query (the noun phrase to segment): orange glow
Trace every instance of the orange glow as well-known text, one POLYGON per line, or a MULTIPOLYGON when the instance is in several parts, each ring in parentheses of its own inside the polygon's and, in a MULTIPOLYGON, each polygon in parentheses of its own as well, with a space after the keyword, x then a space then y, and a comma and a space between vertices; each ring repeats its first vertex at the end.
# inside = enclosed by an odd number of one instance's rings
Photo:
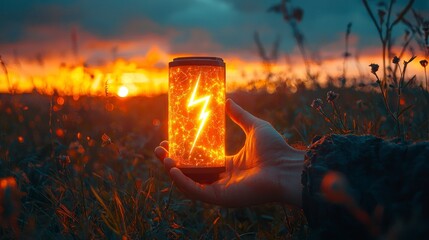
POLYGON ((64 130, 60 128, 56 130, 56 135, 59 137, 64 137, 64 130))
POLYGON ((169 156, 177 161, 179 168, 192 168, 225 167, 225 68, 221 66, 193 65, 170 66, 169 89, 169 119, 168 123, 169 143, 169 156))
POLYGON ((8 177, 4 178, 1 178, 0 181, 0 190, 5 190, 5 189, 10 187, 11 188, 17 187, 17 185, 16 181, 14 177, 8 177))
POLYGON ((63 97, 58 97, 57 100, 56 99, 58 105, 63 105, 65 101, 63 97))
MULTIPOLYGON (((188 53, 170 54, 166 43, 154 40, 142 48, 146 49, 145 55, 131 56, 126 59, 116 58, 111 61, 107 58, 101 59, 100 62, 90 61, 93 51, 117 45, 121 50, 132 51, 142 47, 135 42, 120 41, 112 42, 85 35, 88 39, 78 61, 70 55, 62 55, 55 51, 43 57, 43 63, 39 63, 29 58, 21 58, 16 62, 13 54, 2 54, 2 58, 6 64, 8 75, 0 69, 0 92, 7 92, 11 89, 16 93, 20 93, 36 91, 43 94, 53 94, 55 88, 60 96, 67 95, 72 96, 75 101, 82 95, 88 95, 105 96, 107 92, 116 96, 121 86, 127 86, 129 96, 145 95, 150 96, 166 93, 168 89, 168 70, 166 63, 171 59, 188 53)), ((266 79, 268 74, 266 66, 260 62, 255 52, 253 58, 243 57, 239 53, 228 53, 225 59, 228 63, 226 90, 232 91, 238 88, 250 89, 266 88, 270 92, 275 91, 275 87, 266 85, 266 81, 256 81, 266 79), (252 80, 252 86, 246 85, 252 80)), ((358 60, 351 58, 347 61, 347 78, 357 77, 368 82, 375 81, 368 66, 371 63, 382 64, 381 50, 377 48, 363 50, 358 60)), ((289 62, 280 61, 270 67, 273 76, 278 77, 288 83, 291 91, 296 91, 295 79, 306 80, 306 71, 300 56, 291 53, 289 62)), ((333 58, 326 58, 319 64, 311 64, 311 73, 319 75, 319 81, 323 86, 328 76, 335 77, 342 75, 343 58, 341 50, 337 50, 338 44, 334 44, 328 49, 324 49, 321 55, 335 56, 333 58)), ((424 76, 423 69, 419 63, 423 55, 417 53, 419 57, 408 65, 407 79, 416 73, 419 82, 424 76)), ((34 43, 29 42, 3 46, 6 49, 34 49, 34 43)), ((408 60, 411 56, 407 53, 401 60, 408 60)), ((400 48, 393 51, 399 52, 400 48)))
POLYGON ((129 91, 127 87, 123 86, 121 86, 120 88, 119 86, 118 93, 117 92, 118 96, 123 98, 128 96, 129 91))
POLYGON ((346 178, 340 173, 332 171, 329 171, 323 178, 321 184, 321 191, 326 199, 331 202, 334 203, 339 203, 348 205, 353 204, 353 200, 349 194, 347 192, 348 184, 346 178))

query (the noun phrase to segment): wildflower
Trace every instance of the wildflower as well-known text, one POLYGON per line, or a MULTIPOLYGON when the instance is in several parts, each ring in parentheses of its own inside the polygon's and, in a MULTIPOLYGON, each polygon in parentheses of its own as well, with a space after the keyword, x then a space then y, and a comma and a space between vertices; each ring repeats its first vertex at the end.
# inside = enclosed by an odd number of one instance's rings
POLYGON ((379 70, 379 66, 380 65, 376 64, 373 63, 369 65, 371 67, 371 71, 373 74, 377 74, 375 73, 379 70))
POLYGON ((327 94, 327 101, 330 102, 331 102, 338 98, 339 94, 332 91, 328 91, 327 94))
POLYGON ((421 60, 420 63, 422 67, 426 68, 427 64, 428 66, 428 61, 424 59, 425 60, 421 60))
POLYGON ((392 63, 397 64, 399 63, 400 59, 396 56, 395 56, 392 61, 392 63))
POLYGON ((311 104, 311 107, 317 110, 320 110, 322 108, 323 102, 320 98, 316 98, 318 99, 314 99, 311 104))

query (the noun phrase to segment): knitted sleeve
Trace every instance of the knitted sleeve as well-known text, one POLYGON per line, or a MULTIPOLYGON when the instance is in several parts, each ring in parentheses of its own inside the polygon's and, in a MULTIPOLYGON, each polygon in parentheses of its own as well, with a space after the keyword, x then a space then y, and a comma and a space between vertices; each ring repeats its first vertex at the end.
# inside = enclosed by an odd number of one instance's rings
POLYGON ((316 239, 378 239, 382 238, 405 239, 426 239, 429 235, 429 142, 411 143, 400 143, 393 141, 388 141, 372 136, 338 135, 328 135, 315 140, 307 152, 301 181, 303 185, 303 208, 313 235, 316 239))

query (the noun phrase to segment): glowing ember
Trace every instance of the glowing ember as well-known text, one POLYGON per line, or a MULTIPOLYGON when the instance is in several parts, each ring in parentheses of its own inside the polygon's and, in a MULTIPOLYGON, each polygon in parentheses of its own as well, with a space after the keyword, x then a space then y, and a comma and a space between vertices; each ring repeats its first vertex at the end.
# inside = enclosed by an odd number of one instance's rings
POLYGON ((121 86, 118 90, 118 96, 120 97, 124 97, 128 96, 129 91, 127 87, 123 86, 121 86))

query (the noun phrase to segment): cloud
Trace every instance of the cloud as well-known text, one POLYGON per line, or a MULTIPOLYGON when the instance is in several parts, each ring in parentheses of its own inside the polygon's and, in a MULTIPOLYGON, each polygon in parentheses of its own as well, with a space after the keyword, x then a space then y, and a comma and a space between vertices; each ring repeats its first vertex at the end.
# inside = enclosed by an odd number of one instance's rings
MULTIPOLYGON (((281 51, 291 53, 297 47, 289 26, 280 15, 266 11, 269 7, 280 2, 280 0, 169 0, 129 0, 125 1, 109 0, 47 0, 43 1, 0 1, 0 51, 12 51, 11 45, 23 54, 33 55, 37 52, 48 52, 57 50, 60 45, 64 51, 70 48, 70 35, 73 28, 78 30, 81 51, 98 51, 94 56, 103 56, 102 51, 108 52, 113 48, 126 56, 142 53, 138 48, 131 50, 125 46, 133 42, 136 47, 150 44, 159 45, 172 53, 187 52, 191 53, 224 54, 233 53, 255 58, 257 53, 253 39, 253 32, 259 31, 263 45, 269 46, 279 34, 282 38, 281 51), (95 40, 97 44, 86 44, 95 40), (31 50, 31 44, 38 47, 31 50)), ((348 22, 353 22, 352 33, 359 36, 356 46, 360 48, 378 46, 378 38, 375 28, 360 1, 347 1, 337 0, 325 1, 298 0, 287 3, 304 10, 304 18, 298 25, 305 36, 307 47, 322 52, 343 37, 348 22)), ((416 9, 426 14, 429 10, 428 1, 416 1, 416 9)), ((399 29, 395 34, 401 34, 403 29, 399 29)))

